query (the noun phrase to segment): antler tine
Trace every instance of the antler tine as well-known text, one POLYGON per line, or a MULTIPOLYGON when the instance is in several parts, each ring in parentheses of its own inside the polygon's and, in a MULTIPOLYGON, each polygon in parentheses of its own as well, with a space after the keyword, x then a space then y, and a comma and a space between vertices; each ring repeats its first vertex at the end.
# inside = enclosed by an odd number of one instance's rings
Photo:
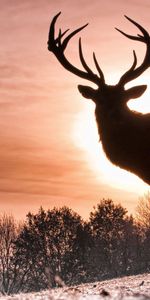
POLYGON ((130 39, 135 40, 142 42, 144 42, 146 45, 146 53, 143 61, 140 66, 136 68, 137 63, 137 59, 135 51, 133 51, 134 57, 134 61, 131 67, 121 78, 119 82, 119 84, 123 85, 130 81, 135 79, 145 71, 150 65, 150 37, 147 31, 140 25, 129 17, 125 16, 125 17, 139 29, 143 35, 139 34, 136 35, 138 36, 133 36, 125 33, 121 30, 117 28, 114 28, 118 31, 125 36, 130 39))
POLYGON ((105 83, 105 80, 104 75, 100 67, 96 58, 96 56, 94 52, 93 53, 93 57, 95 65, 100 76, 100 81, 104 83, 105 83))
MULTIPOLYGON (((79 38, 79 54, 82 65, 87 72, 94 75, 93 71, 90 69, 85 60, 83 54, 82 47, 81 38, 79 38)), ((95 65, 98 72, 100 76, 99 80, 100 82, 101 84, 101 82, 105 83, 105 80, 104 75, 98 63, 94 52, 93 51, 93 56, 95 65)))
POLYGON ((79 28, 78 28, 69 34, 65 39, 62 44, 63 51, 64 51, 68 44, 71 38, 77 34, 79 32, 85 28, 88 24, 88 23, 84 25, 79 28))
POLYGON ((137 36, 134 36, 127 34, 121 30, 117 28, 115 28, 116 30, 128 38, 133 40, 137 40, 143 42, 145 42, 145 40, 149 39, 149 33, 139 24, 130 18, 125 15, 125 18, 135 25, 143 34, 144 35, 137 34, 137 36))
POLYGON ((135 50, 133 50, 133 52, 134 60, 132 65, 130 69, 128 70, 130 71, 134 70, 137 64, 137 58, 135 50))
POLYGON ((63 67, 72 73, 84 79, 91 81, 99 86, 100 82, 100 79, 97 74, 94 74, 91 69, 87 65, 83 56, 81 44, 81 40, 79 43, 79 53, 81 62, 85 70, 81 70, 76 67, 70 62, 69 62, 64 53, 67 46, 71 38, 86 27, 88 23, 78 28, 72 32, 62 41, 62 38, 66 33, 69 29, 66 30, 62 33, 60 28, 58 36, 55 39, 55 24, 61 12, 59 12, 52 20, 49 31, 48 48, 48 50, 52 52, 56 57, 63 67))
POLYGON ((48 46, 48 50, 50 51, 56 46, 55 37, 55 24, 58 18, 61 13, 60 11, 58 14, 56 14, 52 20, 51 24, 50 25, 48 37, 48 43, 47 41, 48 46))
POLYGON ((80 60, 85 70, 89 73, 94 74, 93 72, 89 67, 86 62, 84 58, 82 49, 81 38, 79 38, 79 54, 80 60))
MULTIPOLYGON (((79 40, 79 54, 81 62, 85 70, 89 73, 94 74, 92 70, 90 69, 85 60, 83 54, 82 48, 81 37, 79 40)), ((93 53, 94 62, 96 66, 98 72, 100 76, 100 79, 99 77, 100 82, 106 83, 105 82, 104 75, 100 67, 99 66, 99 65, 96 58, 95 53, 93 53)))
POLYGON ((138 36, 134 36, 127 34, 121 30, 117 28, 115 28, 116 30, 126 37, 133 40, 139 40, 139 37, 138 36))
POLYGON ((134 71, 137 64, 137 58, 136 53, 133 49, 133 52, 134 60, 132 65, 128 71, 124 74, 123 75, 120 80, 119 83, 119 84, 123 84, 124 82, 128 81, 128 77, 132 72, 133 71, 134 71))
POLYGON ((146 38, 147 39, 149 39, 149 33, 139 24, 132 19, 125 15, 125 18, 135 25, 143 34, 143 36, 142 36, 138 34, 138 37, 142 38, 144 36, 145 39, 143 40, 144 42, 146 38))
POLYGON ((60 46, 61 44, 61 40, 64 35, 69 31, 69 29, 65 30, 62 34, 61 29, 59 29, 59 33, 58 38, 55 39, 55 44, 59 43, 60 46))

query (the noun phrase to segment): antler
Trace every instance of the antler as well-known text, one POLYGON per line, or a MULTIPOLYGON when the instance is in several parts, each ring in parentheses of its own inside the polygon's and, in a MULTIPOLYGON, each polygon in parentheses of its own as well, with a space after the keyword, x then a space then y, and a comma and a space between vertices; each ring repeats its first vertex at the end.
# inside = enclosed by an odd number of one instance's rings
POLYGON ((119 82, 120 85, 123 85, 130 81, 135 79, 143 73, 150 65, 150 37, 147 31, 140 25, 129 17, 125 16, 128 20, 132 23, 141 31, 142 35, 141 34, 137 34, 137 36, 134 36, 127 34, 120 30, 116 28, 119 32, 125 36, 130 39, 135 40, 142 42, 146 44, 146 53, 144 59, 142 63, 139 67, 136 68, 137 63, 137 59, 135 51, 133 51, 134 59, 134 61, 131 67, 121 78, 119 82))
POLYGON ((104 84, 105 81, 103 72, 99 66, 96 58, 95 53, 93 53, 93 57, 96 68, 99 74, 99 77, 98 75, 93 73, 93 72, 88 66, 85 60, 83 55, 81 41, 81 37, 79 40, 79 54, 80 60, 85 71, 83 71, 77 68, 68 61, 64 54, 66 48, 71 38, 86 27, 89 24, 86 24, 83 26, 77 29, 72 32, 62 41, 63 36, 70 30, 68 29, 66 30, 62 33, 60 28, 58 36, 55 40, 55 24, 61 12, 59 12, 53 19, 50 25, 49 35, 48 42, 48 50, 52 52, 56 57, 63 67, 72 73, 84 79, 89 80, 93 82, 99 86, 100 84, 104 84))

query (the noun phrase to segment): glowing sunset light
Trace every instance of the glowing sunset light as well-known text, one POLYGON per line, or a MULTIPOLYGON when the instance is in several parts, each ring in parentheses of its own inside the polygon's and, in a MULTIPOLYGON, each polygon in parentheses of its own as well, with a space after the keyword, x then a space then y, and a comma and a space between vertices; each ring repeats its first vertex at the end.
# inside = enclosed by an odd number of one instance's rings
POLYGON ((146 185, 148 191, 148 186, 141 180, 136 176, 120 168, 113 165, 106 157, 102 148, 102 146, 99 142, 99 138, 95 120, 94 119, 94 104, 89 102, 88 104, 86 103, 85 109, 81 112, 80 112, 76 118, 73 129, 73 139, 75 144, 85 152, 85 158, 88 164, 92 171, 95 175, 96 180, 106 183, 110 186, 122 189, 122 190, 131 191, 134 189, 140 194, 144 194, 146 190, 146 185))

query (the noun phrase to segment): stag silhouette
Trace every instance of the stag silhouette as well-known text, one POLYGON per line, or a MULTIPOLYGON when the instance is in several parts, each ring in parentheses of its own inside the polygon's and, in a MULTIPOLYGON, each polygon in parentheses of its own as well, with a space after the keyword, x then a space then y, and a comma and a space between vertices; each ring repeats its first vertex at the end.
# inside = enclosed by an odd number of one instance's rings
POLYGON ((136 36, 129 35, 116 28, 121 33, 128 38, 134 40, 145 43, 146 47, 146 53, 143 61, 140 66, 137 66, 137 57, 135 51, 133 51, 134 60, 132 65, 128 71, 124 73, 116 85, 107 85, 105 82, 105 78, 96 58, 95 53, 93 53, 93 58, 98 74, 98 75, 94 73, 87 64, 84 58, 81 43, 81 37, 79 40, 79 57, 84 70, 79 69, 69 62, 64 53, 67 46, 71 38, 87 26, 89 24, 86 24, 70 33, 66 38, 63 38, 66 33, 69 29, 63 32, 60 29, 57 37, 55 39, 55 24, 61 12, 59 12, 53 19, 50 25, 48 44, 48 50, 52 52, 63 67, 72 73, 82 78, 90 81, 96 84, 99 88, 93 89, 92 87, 80 85, 78 87, 79 91, 85 98, 92 99, 96 105, 95 113, 99 135, 105 154, 112 163, 122 168, 135 174, 148 184, 150 184, 150 113, 144 114, 138 112, 132 111, 128 108, 127 103, 130 99, 138 98, 143 94, 147 87, 146 85, 135 86, 125 90, 124 85, 135 79, 143 73, 150 65, 150 37, 147 31, 140 25, 129 17, 124 16, 139 29, 141 33, 136 36))

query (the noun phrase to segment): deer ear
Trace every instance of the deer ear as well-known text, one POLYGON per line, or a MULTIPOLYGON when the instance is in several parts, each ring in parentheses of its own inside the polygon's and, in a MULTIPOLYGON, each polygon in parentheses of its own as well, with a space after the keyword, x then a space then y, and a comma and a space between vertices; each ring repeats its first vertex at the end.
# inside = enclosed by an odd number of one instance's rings
POLYGON ((95 103, 96 91, 96 90, 88 86, 78 85, 78 89, 79 91, 82 95, 84 97, 88 99, 92 99, 95 103))
POLYGON ((139 85, 141 86, 136 86, 131 88, 127 90, 126 89, 126 94, 127 100, 132 99, 134 99, 140 97, 145 91, 147 87, 147 85, 139 85))

